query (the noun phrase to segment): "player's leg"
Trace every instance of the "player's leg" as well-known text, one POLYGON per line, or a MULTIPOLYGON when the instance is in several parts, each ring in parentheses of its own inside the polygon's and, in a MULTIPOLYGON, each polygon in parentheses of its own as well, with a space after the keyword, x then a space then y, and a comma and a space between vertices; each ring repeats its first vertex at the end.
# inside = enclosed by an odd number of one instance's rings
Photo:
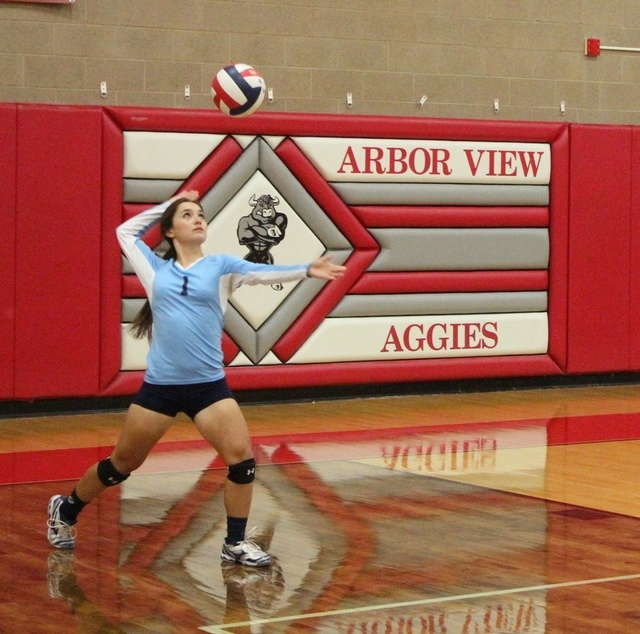
POLYGON ((255 473, 255 465, 248 428, 244 417, 234 398, 223 398, 195 414, 194 420, 202 436, 213 446, 228 467, 227 479, 225 483, 224 500, 227 517, 227 535, 222 551, 222 559, 253 566, 263 566, 271 563, 271 557, 254 543, 249 540, 250 535, 246 533, 247 522, 251 506, 255 473))
POLYGON ((147 409, 137 404, 132 404, 128 411, 122 431, 111 456, 92 465, 81 478, 69 496, 55 495, 50 499, 48 507, 48 538, 51 545, 61 549, 69 549, 75 546, 76 531, 73 527, 77 522, 78 515, 86 505, 98 496, 107 488, 119 484, 128 478, 130 473, 142 464, 153 447, 162 437, 172 424, 174 417, 147 409))
POLYGON ((76 491, 80 499, 86 504, 92 500, 109 487, 118 484, 128 477, 130 473, 141 466, 151 450, 169 429, 173 422, 173 416, 168 415, 149 410, 136 404, 132 404, 128 411, 122 431, 115 446, 109 458, 94 465, 90 468, 76 485, 76 491))

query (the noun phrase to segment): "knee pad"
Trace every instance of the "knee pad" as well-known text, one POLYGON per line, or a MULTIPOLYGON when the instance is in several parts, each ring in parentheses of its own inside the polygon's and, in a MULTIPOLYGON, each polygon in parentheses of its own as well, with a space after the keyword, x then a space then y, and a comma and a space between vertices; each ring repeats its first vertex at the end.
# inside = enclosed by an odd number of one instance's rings
POLYGON ((254 481, 256 464, 255 459, 251 458, 237 464, 228 466, 228 473, 227 478, 231 481, 237 484, 248 484, 254 481))
POLYGON ((99 462, 97 468, 97 475, 102 484, 108 487, 118 485, 129 477, 130 474, 121 474, 113 465, 109 457, 99 462))

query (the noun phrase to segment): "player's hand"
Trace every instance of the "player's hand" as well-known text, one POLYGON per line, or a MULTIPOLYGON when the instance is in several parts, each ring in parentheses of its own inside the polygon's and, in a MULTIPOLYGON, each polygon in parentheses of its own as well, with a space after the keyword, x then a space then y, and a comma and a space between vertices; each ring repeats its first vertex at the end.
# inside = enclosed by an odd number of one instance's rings
POLYGON ((345 266, 332 263, 331 261, 333 257, 332 255, 324 255, 309 266, 308 273, 309 276, 318 279, 333 280, 343 276, 346 270, 345 266))
POLYGON ((176 195, 169 199, 171 201, 175 200, 179 198, 185 198, 190 201, 195 202, 199 200, 199 192, 196 190, 182 190, 176 194, 176 195))

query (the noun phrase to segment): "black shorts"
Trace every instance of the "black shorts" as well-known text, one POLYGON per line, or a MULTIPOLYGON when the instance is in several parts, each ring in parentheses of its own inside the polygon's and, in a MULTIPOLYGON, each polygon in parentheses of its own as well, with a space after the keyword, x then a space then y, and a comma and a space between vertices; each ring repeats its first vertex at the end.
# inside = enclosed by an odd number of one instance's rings
POLYGON ((217 381, 203 383, 180 385, 158 385, 145 382, 131 402, 149 410, 174 417, 181 411, 192 419, 201 411, 207 407, 221 400, 234 397, 224 378, 217 381))

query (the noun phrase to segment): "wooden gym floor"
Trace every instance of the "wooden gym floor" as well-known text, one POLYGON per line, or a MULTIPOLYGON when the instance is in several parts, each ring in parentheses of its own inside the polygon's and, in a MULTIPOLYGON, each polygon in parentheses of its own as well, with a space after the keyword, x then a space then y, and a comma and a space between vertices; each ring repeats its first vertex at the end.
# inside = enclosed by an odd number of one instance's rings
POLYGON ((86 467, 108 454, 117 437, 125 412, 0 419, 0 630, 4 633, 157 633, 488 634, 624 634, 640 632, 640 496, 637 483, 640 466, 640 386, 627 385, 382 398, 243 407, 254 438, 258 469, 250 526, 258 526, 257 538, 276 558, 272 567, 255 570, 220 564, 219 553, 224 533, 222 494, 225 470, 187 419, 179 419, 142 468, 118 488, 111 489, 84 510, 78 525, 78 542, 74 554, 51 550, 46 539, 46 505, 51 494, 69 492, 86 467))

